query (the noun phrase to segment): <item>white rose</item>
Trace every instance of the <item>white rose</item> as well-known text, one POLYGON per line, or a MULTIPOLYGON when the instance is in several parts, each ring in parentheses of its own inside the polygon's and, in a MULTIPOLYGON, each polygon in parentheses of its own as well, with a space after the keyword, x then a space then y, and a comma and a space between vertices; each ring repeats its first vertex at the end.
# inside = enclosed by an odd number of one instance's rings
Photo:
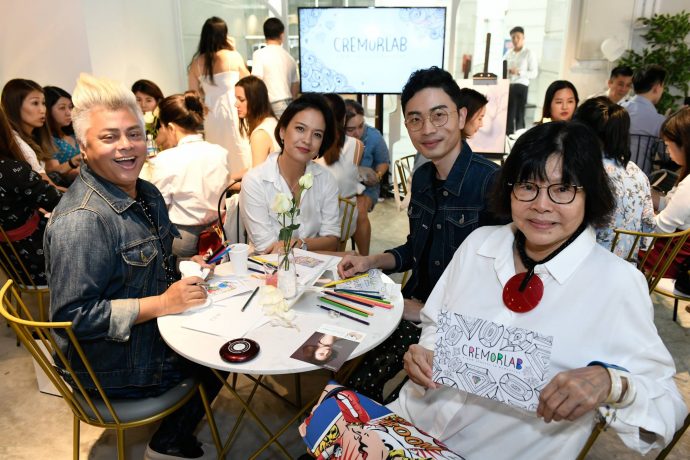
POLYGON ((285 214, 291 209, 292 205, 291 201, 285 193, 279 193, 275 195, 270 209, 278 214, 285 214))
POLYGON ((310 173, 306 173, 300 178, 298 182, 300 187, 305 190, 307 190, 311 188, 313 184, 313 175, 310 173))
POLYGON ((154 122, 155 118, 153 113, 149 111, 148 111, 144 113, 144 122, 147 124, 151 124, 154 122))

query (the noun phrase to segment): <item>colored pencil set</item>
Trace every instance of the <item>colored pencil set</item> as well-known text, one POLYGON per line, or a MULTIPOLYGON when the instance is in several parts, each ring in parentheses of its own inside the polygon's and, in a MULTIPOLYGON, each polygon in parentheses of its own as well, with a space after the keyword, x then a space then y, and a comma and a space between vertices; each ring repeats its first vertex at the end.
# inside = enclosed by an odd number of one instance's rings
POLYGON ((377 306, 388 309, 392 309, 392 304, 374 291, 360 291, 345 289, 335 289, 330 291, 328 290, 323 291, 324 295, 317 298, 326 305, 319 305, 320 308, 336 312, 343 316, 361 323, 370 324, 361 318, 367 318, 374 315, 373 308, 377 306))

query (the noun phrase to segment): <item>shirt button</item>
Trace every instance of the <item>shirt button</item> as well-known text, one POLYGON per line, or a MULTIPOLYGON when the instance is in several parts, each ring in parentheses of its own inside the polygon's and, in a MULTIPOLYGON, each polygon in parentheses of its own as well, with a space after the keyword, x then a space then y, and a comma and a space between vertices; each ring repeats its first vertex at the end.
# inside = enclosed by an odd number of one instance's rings
POLYGON ((442 225, 440 224, 436 224, 436 228, 440 230, 442 227, 442 225))
POLYGON ((444 190, 442 194, 444 195, 442 196, 448 196, 448 191, 446 191, 444 190))
POLYGON ((440 261, 437 260, 433 263, 437 266, 440 266, 441 265, 440 261))

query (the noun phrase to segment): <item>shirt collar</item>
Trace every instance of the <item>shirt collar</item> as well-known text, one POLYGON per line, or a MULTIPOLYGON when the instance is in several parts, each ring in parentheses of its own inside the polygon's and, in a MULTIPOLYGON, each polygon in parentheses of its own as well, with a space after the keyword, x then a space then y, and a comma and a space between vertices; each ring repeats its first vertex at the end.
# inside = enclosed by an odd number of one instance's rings
POLYGON ((178 141, 178 146, 189 143, 204 141, 203 136, 202 134, 191 134, 186 136, 185 136, 178 141))
MULTIPOLYGON (((460 196, 460 191, 465 177, 469 168, 473 153, 468 144, 463 139, 461 146, 461 150, 453 165, 443 186, 444 189, 456 196, 460 196)), ((435 166, 427 169, 427 173, 428 177, 423 182, 420 192, 425 192, 431 187, 436 176, 437 171, 435 166)))
MULTIPOLYGON (((120 188, 96 174, 85 162, 80 169, 80 176, 84 183, 102 198, 113 210, 119 214, 123 212, 131 206, 135 201, 120 188)), ((149 194, 145 187, 139 187, 141 180, 138 179, 137 190, 142 192, 148 196, 149 194)))
MULTIPOLYGON (((274 152, 269 155, 265 161, 267 165, 267 174, 264 175, 263 180, 274 184, 275 188, 280 191, 281 189, 280 185, 283 180, 280 173, 277 161, 280 154, 280 152, 274 152)), ((322 174, 326 170, 319 167, 314 161, 310 161, 307 165, 305 173, 311 173, 314 178, 322 174)))
MULTIPOLYGON (((535 267, 535 274, 548 273, 560 284, 564 284, 596 246, 596 236, 593 228, 589 225, 575 240, 559 254, 551 260, 535 267)), ((511 277, 515 275, 515 268, 513 254, 514 235, 516 228, 513 223, 498 228, 489 236, 477 251, 477 255, 495 259, 494 266, 503 287, 511 277)))

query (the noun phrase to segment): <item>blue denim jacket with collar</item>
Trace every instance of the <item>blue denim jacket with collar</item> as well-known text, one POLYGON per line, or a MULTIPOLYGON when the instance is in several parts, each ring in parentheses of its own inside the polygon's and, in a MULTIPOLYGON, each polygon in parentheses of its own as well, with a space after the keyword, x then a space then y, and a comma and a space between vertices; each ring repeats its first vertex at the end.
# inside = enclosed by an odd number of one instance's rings
POLYGON ((427 264, 429 280, 434 284, 440 277, 460 245, 468 235, 478 227, 496 223, 488 210, 489 196, 493 183, 497 178, 499 167, 494 163, 472 152, 467 143, 463 141, 461 151, 452 168, 442 188, 443 195, 449 198, 441 208, 437 205, 433 183, 436 175, 436 168, 432 162, 424 163, 413 175, 411 189, 411 198, 408 211, 410 233, 405 244, 386 251, 392 253, 395 257, 396 265, 392 272, 400 272, 412 269, 412 273, 403 290, 404 298, 415 297, 425 302, 426 296, 417 294, 419 264, 427 264), (443 223, 441 231, 443 237, 442 252, 429 251, 429 260, 420 260, 428 240, 432 235, 432 223, 437 213, 442 213, 443 223))
MULTIPOLYGON (((163 362, 172 352, 162 340, 155 319, 134 325, 139 310, 139 298, 161 294, 167 289, 162 257, 165 251, 173 265, 172 238, 180 235, 169 219, 167 209, 159 191, 149 182, 138 180, 137 192, 146 202, 159 233, 150 224, 140 205, 119 188, 96 174, 87 165, 83 165, 79 176, 65 194, 53 212, 46 229, 44 243, 48 280, 50 288, 50 317, 52 321, 71 321, 73 329, 100 381, 105 387, 140 386, 157 385, 160 381, 163 362)), ((80 361, 65 337, 57 335, 58 345, 74 366, 80 361)), ((82 366, 74 369, 89 382, 82 366)))

